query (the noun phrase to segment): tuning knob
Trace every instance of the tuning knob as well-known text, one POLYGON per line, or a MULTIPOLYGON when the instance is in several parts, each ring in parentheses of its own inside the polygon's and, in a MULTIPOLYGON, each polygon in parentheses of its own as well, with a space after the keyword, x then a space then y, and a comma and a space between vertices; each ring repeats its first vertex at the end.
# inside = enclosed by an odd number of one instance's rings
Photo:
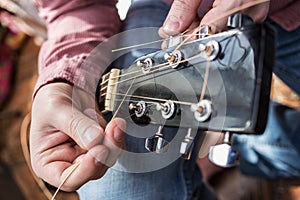
POLYGON ((167 151, 168 149, 169 142, 168 141, 164 139, 162 131, 163 127, 161 126, 159 126, 158 130, 153 137, 147 138, 145 143, 145 147, 148 151, 158 153, 163 153, 167 151))
POLYGON ((189 160, 191 155, 192 149, 193 151, 194 141, 194 137, 192 137, 192 133, 191 130, 193 129, 189 128, 187 134, 181 144, 180 149, 180 153, 184 159, 185 159, 189 160))
POLYGON ((225 167, 225 168, 234 166, 237 164, 238 158, 237 152, 233 150, 231 146, 229 141, 230 133, 226 131, 225 136, 223 143, 215 146, 211 146, 210 148, 209 155, 209 160, 215 164, 221 167, 225 167))

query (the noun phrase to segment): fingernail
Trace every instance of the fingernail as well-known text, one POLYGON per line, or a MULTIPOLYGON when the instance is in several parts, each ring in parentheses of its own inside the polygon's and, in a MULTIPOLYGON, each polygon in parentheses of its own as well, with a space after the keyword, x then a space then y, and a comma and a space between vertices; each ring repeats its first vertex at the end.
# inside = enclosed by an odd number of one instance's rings
POLYGON ((101 133, 102 132, 101 128, 95 125, 93 125, 89 127, 84 134, 81 135, 81 140, 84 146, 88 148, 89 147, 93 146, 94 145, 98 142, 97 139, 101 133))
POLYGON ((102 149, 102 151, 101 152, 97 151, 94 148, 89 151, 90 155, 92 155, 93 156, 95 160, 95 164, 96 166, 104 164, 106 164, 106 160, 108 156, 109 152, 106 148, 102 149))
POLYGON ((164 26, 164 30, 166 33, 175 34, 173 33, 178 33, 179 31, 180 24, 178 20, 175 16, 170 16, 167 20, 164 26))
POLYGON ((123 140, 124 142, 124 134, 126 126, 126 125, 125 121, 121 120, 119 120, 117 121, 117 125, 114 129, 114 138, 116 142, 121 143, 123 140))

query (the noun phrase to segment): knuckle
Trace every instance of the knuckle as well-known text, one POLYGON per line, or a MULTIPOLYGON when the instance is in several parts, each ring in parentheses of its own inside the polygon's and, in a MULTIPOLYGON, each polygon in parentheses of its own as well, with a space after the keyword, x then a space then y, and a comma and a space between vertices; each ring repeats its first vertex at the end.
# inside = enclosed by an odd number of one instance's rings
POLYGON ((70 119, 68 127, 69 127, 69 132, 73 138, 77 138, 78 135, 79 137, 80 132, 85 131, 80 129, 82 129, 82 124, 84 123, 84 119, 80 117, 78 117, 73 114, 72 118, 70 119))
POLYGON ((174 0, 174 4, 173 2, 174 8, 175 10, 188 11, 194 10, 193 4, 190 3, 194 0, 190 1, 182 0, 174 0))

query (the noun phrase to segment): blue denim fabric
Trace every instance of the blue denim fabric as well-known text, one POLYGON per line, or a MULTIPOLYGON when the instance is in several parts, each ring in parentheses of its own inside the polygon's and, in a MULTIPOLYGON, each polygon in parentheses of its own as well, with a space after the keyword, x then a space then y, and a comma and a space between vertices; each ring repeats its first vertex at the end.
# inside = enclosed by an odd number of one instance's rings
MULTIPOLYGON (((88 199, 115 200, 119 199, 132 200, 177 200, 192 199, 195 194, 199 195, 204 194, 203 199, 215 199, 214 195, 208 190, 202 182, 202 176, 200 171, 195 162, 198 153, 194 151, 192 158, 188 161, 181 158, 179 154, 180 143, 186 134, 186 130, 181 129, 177 130, 172 128, 163 128, 166 135, 171 136, 172 141, 168 152, 161 154, 156 154, 145 151, 144 143, 146 137, 155 133, 157 127, 148 126, 138 131, 137 135, 132 135, 126 134, 126 152, 121 156, 117 162, 101 179, 89 182, 79 189, 78 192, 80 199, 88 199)), ((149 0, 143 0, 139 1, 134 1, 123 24, 123 31, 143 27, 160 27, 167 14, 169 7, 160 1, 149 0)), ((126 67, 138 57, 154 49, 133 49, 131 52, 120 58, 115 64, 126 67)), ((137 34, 134 37, 122 38, 120 46, 127 46, 134 43, 135 38, 138 41, 146 36, 137 34)), ((155 38, 160 39, 157 34, 157 29, 154 33, 146 33, 151 34, 151 38, 145 38, 151 41, 155 38)), ((198 133, 198 138, 202 133, 198 133)), ((160 47, 159 43, 156 48, 160 47)))
MULTIPOLYGON (((240 152, 240 168, 243 173, 251 175, 267 177, 268 178, 289 178, 300 177, 300 110, 294 109, 272 102, 270 102, 268 120, 266 129, 263 135, 258 136, 236 135, 233 136, 233 145, 234 149, 240 152)), ((274 72, 288 85, 300 95, 300 28, 297 29, 291 32, 286 31, 273 22, 270 22, 277 32, 276 61, 275 60, 274 72)))

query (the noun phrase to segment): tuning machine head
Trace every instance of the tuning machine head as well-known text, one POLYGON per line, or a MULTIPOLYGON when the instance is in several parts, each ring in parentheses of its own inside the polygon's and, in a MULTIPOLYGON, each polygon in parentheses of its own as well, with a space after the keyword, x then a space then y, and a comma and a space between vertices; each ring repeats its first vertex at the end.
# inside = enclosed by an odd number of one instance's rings
POLYGON ((164 153, 168 150, 169 142, 165 139, 164 138, 162 131, 163 127, 161 126, 159 126, 158 130, 155 134, 154 136, 147 138, 145 143, 145 147, 148 151, 158 153, 164 153))
POLYGON ((164 103, 157 103, 156 105, 156 109, 159 111, 161 111, 161 114, 164 119, 170 119, 175 115, 176 111, 176 106, 173 101, 169 100, 164 103))
POLYGON ((189 128, 187 133, 184 139, 181 143, 180 149, 180 153, 183 158, 189 160, 194 146, 194 137, 192 135, 192 130, 193 129, 189 128))
POLYGON ((219 55, 221 50, 220 44, 217 41, 213 40, 209 40, 206 44, 200 43, 198 48, 200 52, 201 57, 205 58, 208 61, 212 61, 216 59, 219 55))
POLYGON ((209 119, 212 113, 212 105, 211 101, 207 100, 204 99, 204 100, 199 101, 199 103, 191 105, 191 111, 194 112, 194 116, 197 121, 202 122, 203 122, 209 119))
POLYGON ((140 101, 136 103, 130 103, 128 107, 129 111, 134 111, 134 112, 136 116, 137 117, 141 117, 145 115, 147 111, 147 106, 145 101, 140 101))
POLYGON ((175 50, 169 53, 165 53, 164 58, 167 63, 169 63, 169 65, 173 68, 177 68, 180 64, 183 59, 183 54, 182 52, 178 50, 175 50))
POLYGON ((234 150, 233 150, 229 141, 230 133, 226 131, 223 143, 218 145, 212 146, 210 147, 209 154, 209 160, 218 166, 226 168, 231 167, 237 165, 238 159, 238 153, 234 150))
POLYGON ((137 61, 137 66, 142 68, 142 72, 145 74, 149 73, 150 71, 151 73, 151 70, 154 64, 154 61, 150 58, 145 58, 147 59, 137 61))

